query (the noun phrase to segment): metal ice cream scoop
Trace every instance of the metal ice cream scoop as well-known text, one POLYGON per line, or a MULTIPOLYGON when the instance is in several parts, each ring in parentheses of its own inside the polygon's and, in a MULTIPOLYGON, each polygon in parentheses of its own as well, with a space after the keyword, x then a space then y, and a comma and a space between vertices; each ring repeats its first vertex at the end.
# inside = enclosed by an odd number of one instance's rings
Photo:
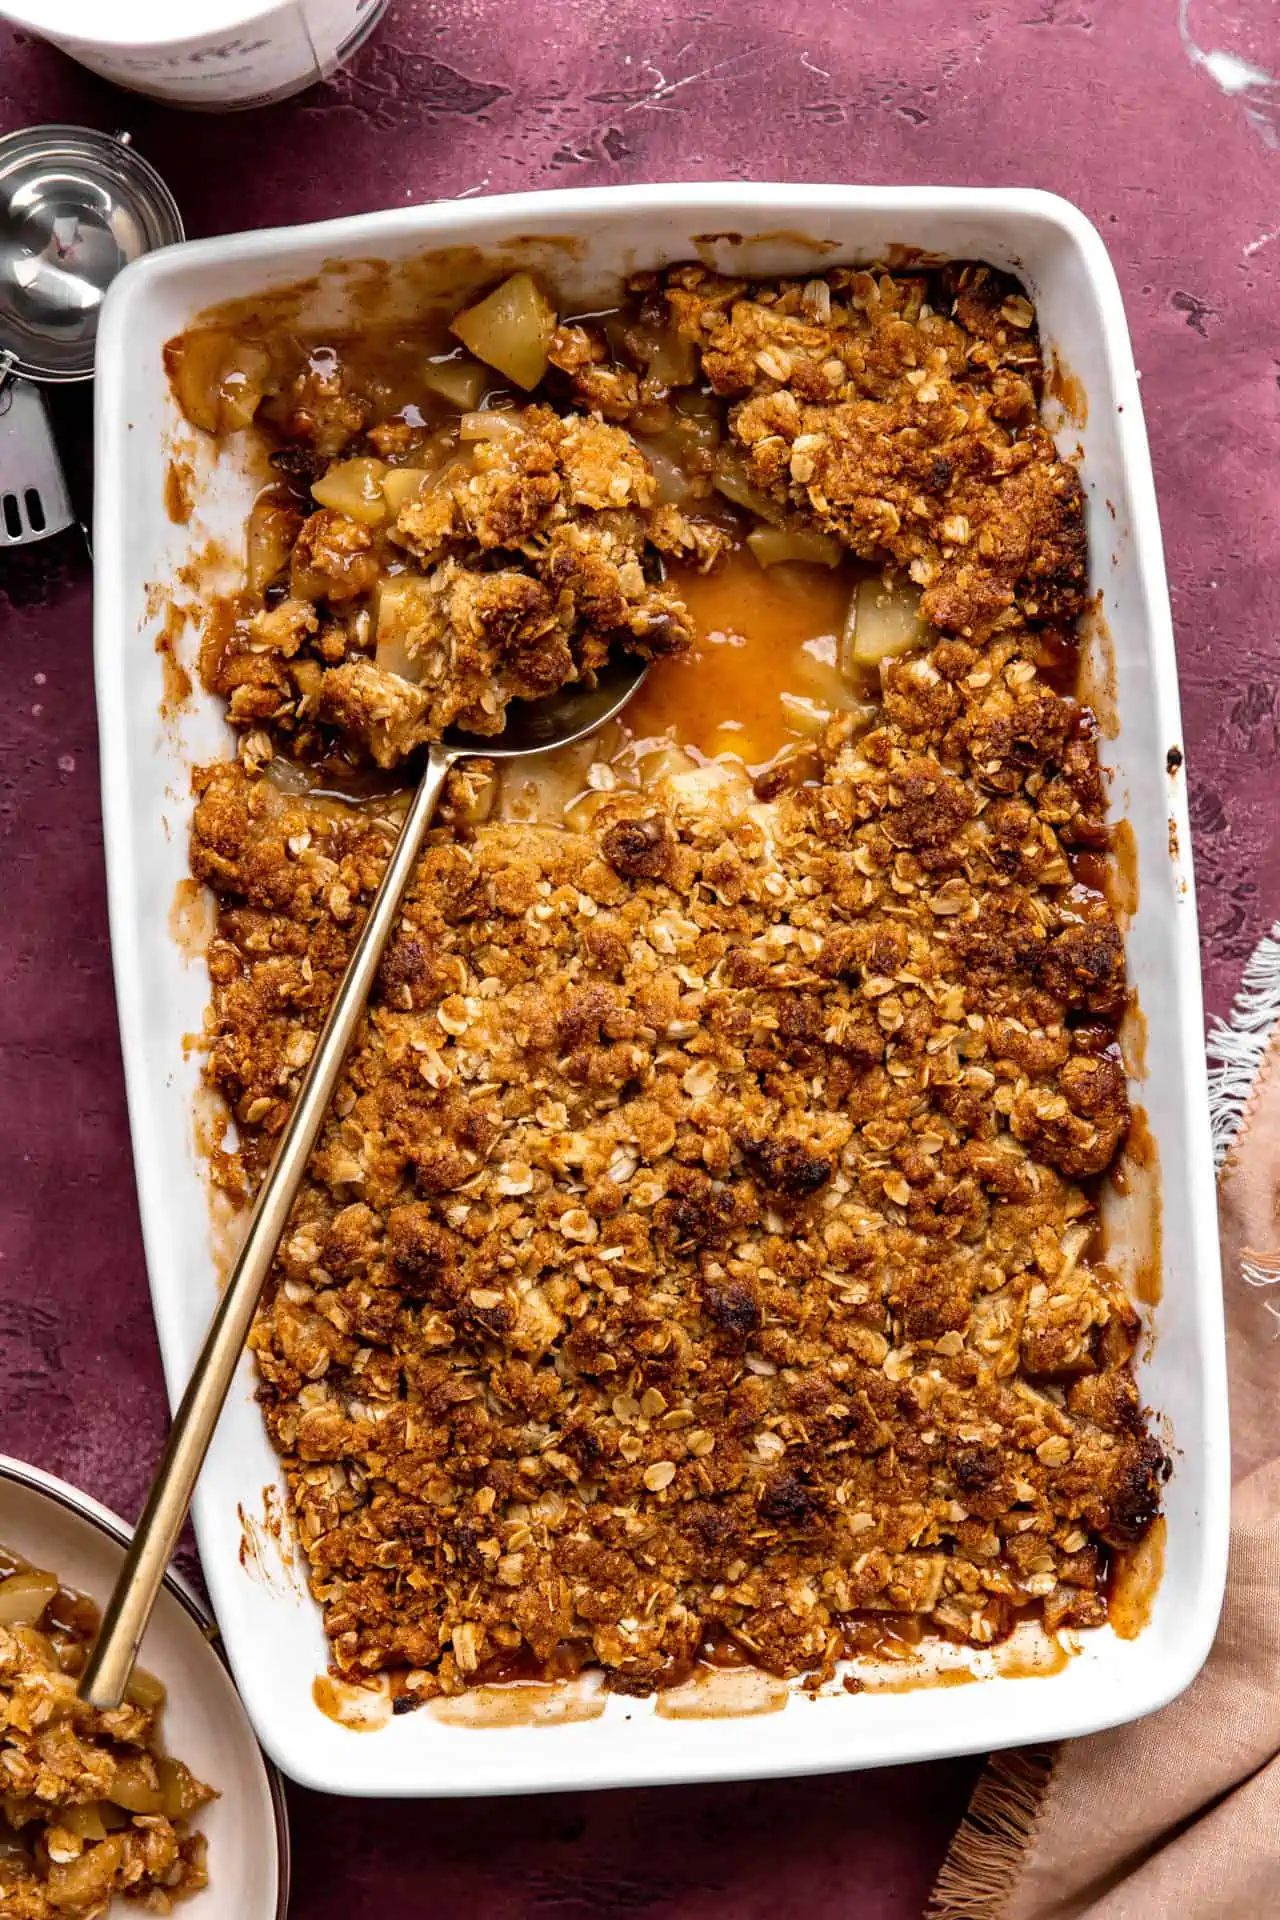
POLYGON ((180 214, 164 182, 132 148, 127 133, 114 136, 71 126, 50 125, 24 129, 0 139, 0 548, 26 544, 66 528, 75 518, 43 400, 35 383, 70 383, 92 379, 98 314, 108 286, 123 267, 142 254, 184 238, 180 214))

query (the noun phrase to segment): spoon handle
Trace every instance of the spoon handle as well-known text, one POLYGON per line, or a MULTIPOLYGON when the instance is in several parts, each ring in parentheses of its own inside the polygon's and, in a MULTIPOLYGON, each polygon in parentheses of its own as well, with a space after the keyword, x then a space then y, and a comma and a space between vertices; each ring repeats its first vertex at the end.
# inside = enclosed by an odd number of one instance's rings
POLYGON ((79 1687, 80 1698, 96 1708, 115 1708, 121 1701, 255 1313, 257 1304, 357 1025, 367 1003, 384 950, 456 750, 432 746, 424 773, 325 1021, 270 1168, 257 1195, 241 1250, 219 1301, 176 1414, 146 1502, 105 1611, 101 1629, 79 1687))

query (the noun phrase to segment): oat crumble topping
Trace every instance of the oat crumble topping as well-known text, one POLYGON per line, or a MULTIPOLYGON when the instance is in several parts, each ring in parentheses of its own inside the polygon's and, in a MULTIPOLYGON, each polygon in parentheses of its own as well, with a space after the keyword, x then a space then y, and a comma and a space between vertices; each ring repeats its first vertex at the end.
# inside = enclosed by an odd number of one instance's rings
POLYGON ((56 1578, 28 1567, 0 1549, 0 1909, 8 1920, 100 1920, 118 1893, 143 1912, 162 1915, 207 1884, 204 1838, 190 1829, 190 1817, 215 1795, 163 1749, 159 1732, 164 1690, 149 1674, 136 1672, 124 1704, 105 1712, 77 1700, 77 1680, 98 1621, 95 1607, 58 1586, 56 1578))
POLYGON ((1038 420, 1037 395, 1042 373, 1032 305, 1006 276, 966 266, 942 270, 937 291, 949 311, 935 311, 926 279, 844 270, 814 281, 754 287, 689 267, 671 273, 662 291, 681 333, 699 342, 701 366, 716 393, 731 400, 731 436, 747 453, 749 478, 775 499, 806 512, 866 561, 892 557, 923 589, 922 616, 969 639, 1021 620, 1068 620, 1082 609, 1086 575, 1086 541, 1080 480, 1038 420))
POLYGON ((748 286, 690 266, 636 282, 628 331, 561 325, 547 352, 552 406, 537 402, 352 551, 407 550, 421 570, 412 615, 441 671, 414 684, 377 666, 343 605, 362 594, 321 510, 295 533, 286 595, 247 614, 214 679, 255 749, 198 775, 192 869, 220 898, 206 1069, 241 1127, 220 1177, 251 1187, 266 1161, 392 841, 393 816, 291 791, 259 772, 299 732, 329 729, 383 764, 459 715, 499 728, 505 700, 593 668, 611 644, 687 645, 690 617, 648 556, 715 566, 750 523, 820 532, 920 587, 920 638, 888 655, 803 758, 752 781, 730 762, 672 772, 637 791, 602 775, 571 827, 473 819, 464 782, 421 863, 285 1239, 252 1345, 337 1670, 352 1679, 390 1671, 418 1699, 520 1671, 601 1667, 611 1688, 641 1695, 680 1678, 711 1647, 789 1674, 826 1674, 883 1619, 986 1646, 1032 1609, 1050 1629, 1105 1621, 1108 1553, 1139 1541, 1155 1518, 1166 1460, 1148 1429, 1130 1367, 1140 1324, 1100 1245, 1096 1192, 1130 1121, 1116 1028, 1125 1003, 1123 933, 1108 899, 1072 867, 1107 837, 1092 717, 1061 685, 1086 578, 1080 481, 1038 422, 1039 348, 1031 303, 1003 276, 967 265, 924 276, 836 269, 816 280, 748 286), (680 432, 689 487, 678 502, 658 498, 652 435, 680 432))
POLYGON ((319 730, 340 734, 380 766, 391 767, 453 725, 480 735, 499 733, 511 698, 533 699, 591 674, 616 646, 651 657, 687 646, 689 618, 677 594, 656 582, 651 556, 685 540, 683 516, 654 506, 654 480, 642 452, 623 429, 586 416, 562 419, 544 405, 488 416, 501 424, 500 436, 462 449, 425 490, 374 527, 325 506, 298 520, 290 554, 288 596, 247 616, 209 662, 208 684, 227 699, 232 724, 295 736, 319 730), (369 598, 378 590, 377 651, 371 658, 369 598))

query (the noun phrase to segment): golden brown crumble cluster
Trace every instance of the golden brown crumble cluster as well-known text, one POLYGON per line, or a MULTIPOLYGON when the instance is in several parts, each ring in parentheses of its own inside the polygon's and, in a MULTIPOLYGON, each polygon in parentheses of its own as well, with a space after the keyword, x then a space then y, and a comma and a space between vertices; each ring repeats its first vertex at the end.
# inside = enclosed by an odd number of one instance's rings
POLYGON ((561 326, 550 341, 549 383, 584 413, 535 404, 469 415, 443 432, 417 412, 371 423, 373 407, 343 362, 299 372, 276 405, 282 442, 273 460, 296 491, 262 514, 265 599, 249 598, 204 651, 205 685, 225 698, 250 768, 265 763, 277 742, 308 754, 327 741, 388 768, 452 725, 480 734, 500 732, 511 698, 534 698, 590 674, 617 648, 652 655, 687 647, 691 621, 678 593, 661 583, 663 556, 711 568, 732 543, 717 515, 684 510, 718 500, 714 475, 734 471, 766 518, 819 526, 861 559, 897 563, 923 590, 922 615, 937 626, 972 640, 1023 622, 1070 621, 1083 605, 1086 551, 1081 485, 1037 417, 1042 370, 1033 308, 1011 279, 968 264, 915 275, 838 268, 810 281, 747 283, 686 266, 633 282, 640 324, 613 342, 594 326, 561 326), (650 456, 662 436, 693 422, 677 410, 704 383, 725 414, 725 442, 714 459, 705 440, 684 445, 690 485, 683 505, 663 498, 650 456), (338 475, 344 507, 317 504, 310 489, 338 475), (615 345, 652 369, 644 376, 615 357, 615 345), (662 339, 662 361, 644 346, 662 339))
POLYGON ((637 281, 631 331, 561 326, 549 348, 557 413, 537 404, 360 548, 367 576, 345 575, 322 513, 296 536, 290 596, 243 627, 223 673, 233 715, 260 749, 198 775, 192 868, 220 897, 207 1073, 238 1119, 242 1146, 221 1177, 251 1186, 266 1162, 390 847, 395 816, 296 794, 253 774, 283 730, 323 717, 386 761, 451 718, 500 726, 504 699, 597 665, 610 635, 655 648, 685 641, 689 617, 647 561, 653 548, 709 566, 743 531, 718 494, 774 527, 818 529, 916 581, 932 633, 892 656, 810 755, 755 782, 713 765, 627 792, 601 763, 579 829, 506 823, 438 828, 423 859, 291 1223, 254 1337, 263 1394, 338 1670, 354 1679, 389 1669, 418 1697, 517 1672, 599 1664, 613 1689, 642 1693, 680 1678, 708 1648, 789 1674, 826 1673, 880 1621, 988 1645, 1030 1608, 1052 1628, 1103 1623, 1109 1551, 1138 1541, 1156 1516, 1165 1458, 1146 1428, 1130 1365, 1139 1320, 1101 1252, 1096 1191, 1130 1120, 1116 1029, 1125 1001, 1123 936, 1107 899, 1073 875, 1071 856, 1107 843, 1091 715, 1060 690, 1086 576, 1080 483, 1037 420, 1041 372, 1033 310, 1011 280, 970 265, 925 275, 835 269, 817 280, 747 285, 689 267, 637 281), (385 708, 358 623, 334 618, 344 576, 365 592, 391 541, 420 569, 413 614, 444 664, 385 708), (685 497, 658 499, 647 453, 656 432, 687 451, 685 497))
MULTIPOLYGON (((660 583, 657 550, 683 540, 682 516, 655 506, 650 464, 623 428, 538 405, 490 417, 498 436, 451 448, 452 456, 384 525, 370 525, 327 506, 294 520, 285 597, 246 613, 206 658, 206 682, 227 699, 231 722, 252 732, 251 758, 269 758, 272 734, 305 748, 312 734, 335 735, 377 764, 389 768, 454 724, 477 735, 498 733, 512 698, 533 699, 593 673, 616 648, 651 656, 688 646, 690 619, 677 593, 660 583)), ((414 436, 397 431, 394 448, 412 460, 414 436)))
MULTIPOLYGON (((679 1674, 712 1636, 787 1674, 830 1663, 859 1613, 887 1608, 982 1645, 1038 1600, 1050 1626, 1102 1622, 1104 1546, 1133 1542, 1155 1516, 1162 1454, 1145 1429, 1130 1369, 1137 1317, 1094 1250, 1094 1203, 1078 1182, 1110 1161, 1129 1111, 1112 1024, 1124 992, 1122 941, 1104 899, 1072 883, 1063 848, 1098 821, 1099 775, 1078 708, 1043 687, 1024 635, 977 648, 951 639, 887 672, 883 722, 860 737, 831 737, 821 781, 766 802, 713 769, 672 778, 648 794, 602 794, 590 832, 493 824, 465 844, 443 831, 424 859, 278 1261, 276 1289, 254 1335, 268 1423, 281 1450, 338 1668, 353 1676, 404 1666, 420 1691, 452 1690, 527 1653, 544 1663, 566 1647, 606 1668, 611 1685, 641 1692, 679 1674)), ((309 805, 227 766, 205 774, 193 837, 196 870, 228 903, 211 957, 217 999, 209 1071, 252 1136, 277 1128, 389 841, 383 827, 309 805)))
POLYGON ((751 285, 687 266, 670 272, 660 290, 682 336, 697 343, 701 369, 716 393, 729 400, 731 436, 747 454, 749 479, 779 503, 799 509, 867 561, 896 561, 924 591, 921 613, 933 624, 971 639, 1025 620, 1069 620, 1082 609, 1087 575, 1083 495, 1075 468, 1060 458, 1036 411, 1043 372, 1033 307, 1011 278, 967 263, 931 276, 837 269, 818 280, 751 285))
POLYGON ((163 1754, 158 1730, 163 1691, 150 1676, 137 1675, 128 1701, 110 1712, 93 1709, 79 1702, 75 1688, 87 1641, 54 1614, 73 1597, 58 1591, 45 1607, 44 1590, 57 1588, 52 1578, 21 1568, 0 1582, 0 1610, 12 1624, 0 1625, 0 1910, 8 1920, 99 1920, 119 1893, 144 1912, 168 1915, 175 1903, 207 1885, 204 1838, 189 1829, 189 1817, 214 1796, 183 1764, 163 1754))

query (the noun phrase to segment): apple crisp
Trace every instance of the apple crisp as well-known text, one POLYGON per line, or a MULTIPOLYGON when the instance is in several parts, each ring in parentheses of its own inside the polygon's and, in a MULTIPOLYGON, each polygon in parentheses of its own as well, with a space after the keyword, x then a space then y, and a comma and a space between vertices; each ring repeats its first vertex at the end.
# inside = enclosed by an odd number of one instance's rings
POLYGON ((150 1914, 169 1914, 177 1902, 207 1885, 204 1838, 190 1827, 191 1816, 215 1796, 180 1762, 164 1753, 159 1733, 165 1690, 150 1674, 136 1670, 122 1706, 103 1712, 80 1703, 75 1688, 99 1621, 93 1604, 61 1587, 54 1575, 29 1567, 0 1548, 0 1910, 11 1920, 95 1920, 106 1914, 117 1893, 150 1914))
POLYGON ((926 273, 836 269, 809 281, 747 284, 686 266, 637 280, 618 314, 564 324, 536 309, 541 354, 496 436, 440 427, 351 351, 326 360, 327 408, 301 406, 315 367, 270 375, 262 403, 277 470, 380 492, 367 540, 334 528, 335 508, 269 500, 283 527, 276 563, 213 629, 208 675, 243 732, 239 759, 198 774, 192 870, 219 898, 206 1071, 239 1126, 218 1177, 249 1192, 266 1163, 394 838, 397 801, 345 804, 298 772, 296 756, 389 764, 451 722, 497 732, 508 702, 591 673, 617 645, 670 653, 653 671, 697 673, 699 572, 719 568, 747 605, 765 574, 848 582, 845 630, 770 663, 793 727, 781 753, 697 755, 626 738, 602 744, 566 814, 515 818, 482 762, 457 775, 416 875, 286 1235, 253 1337, 265 1417, 280 1455, 337 1671, 354 1680, 390 1672, 403 1704, 498 1677, 601 1668, 611 1689, 644 1695, 712 1657, 823 1678, 850 1652, 926 1632, 985 1647, 1031 1612, 1052 1629, 1105 1623, 1109 1559, 1151 1528, 1166 1468, 1131 1371, 1140 1320, 1105 1257, 1097 1194, 1131 1115, 1116 1031, 1126 1000, 1123 930, 1099 875, 1108 834, 1093 717, 1073 692, 1087 566, 1080 480, 1038 420, 1042 370, 1033 308, 1012 280, 971 264, 926 273), (407 491, 371 465, 409 438, 420 470, 407 491), (790 676, 822 671, 823 699, 787 693, 790 676), (433 468, 414 436, 444 431, 446 452, 433 468))

